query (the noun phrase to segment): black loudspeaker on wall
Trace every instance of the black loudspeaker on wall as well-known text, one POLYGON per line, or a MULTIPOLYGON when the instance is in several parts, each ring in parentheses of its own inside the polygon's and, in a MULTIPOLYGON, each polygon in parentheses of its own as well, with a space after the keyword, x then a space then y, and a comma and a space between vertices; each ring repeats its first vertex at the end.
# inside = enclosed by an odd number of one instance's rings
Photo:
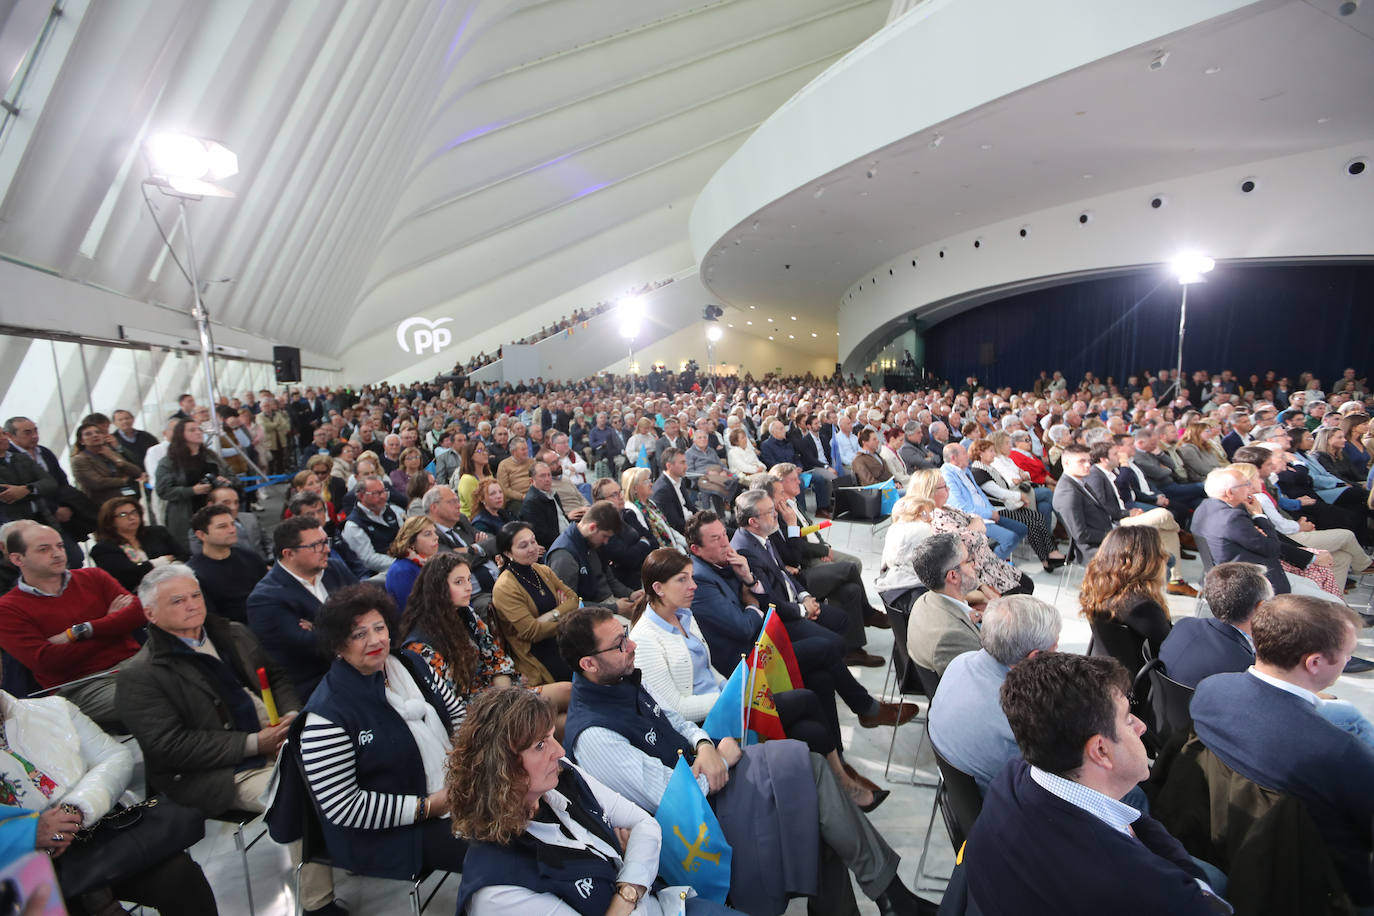
POLYGON ((284 346, 274 346, 273 355, 276 383, 300 382, 301 378, 301 361, 299 348, 284 346))

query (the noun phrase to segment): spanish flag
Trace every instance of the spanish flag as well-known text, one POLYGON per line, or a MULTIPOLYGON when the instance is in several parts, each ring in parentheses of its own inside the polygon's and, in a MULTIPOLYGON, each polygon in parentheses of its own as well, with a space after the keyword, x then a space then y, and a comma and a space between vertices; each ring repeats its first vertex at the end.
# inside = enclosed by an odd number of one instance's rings
POLYGON ((749 688, 750 706, 746 713, 746 729, 755 732, 763 740, 786 737, 773 700, 774 695, 803 686, 799 670, 789 638, 775 608, 771 606, 750 659, 750 666, 753 672, 749 688))

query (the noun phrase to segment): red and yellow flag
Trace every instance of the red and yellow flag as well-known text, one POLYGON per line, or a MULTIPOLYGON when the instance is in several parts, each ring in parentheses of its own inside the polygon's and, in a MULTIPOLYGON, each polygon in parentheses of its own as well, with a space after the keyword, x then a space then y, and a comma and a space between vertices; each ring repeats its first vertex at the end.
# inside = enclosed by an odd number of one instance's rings
POLYGON ((802 681, 791 643, 781 620, 771 606, 750 659, 752 674, 749 691, 750 707, 746 715, 746 728, 755 732, 763 739, 786 738, 772 697, 776 694, 802 687, 802 681))

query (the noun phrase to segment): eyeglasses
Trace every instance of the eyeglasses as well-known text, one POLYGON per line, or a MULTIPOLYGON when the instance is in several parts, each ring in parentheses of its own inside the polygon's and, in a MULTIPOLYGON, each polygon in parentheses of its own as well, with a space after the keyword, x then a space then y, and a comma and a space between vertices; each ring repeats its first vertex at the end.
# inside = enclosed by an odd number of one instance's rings
POLYGON ((597 650, 589 654, 589 656, 597 655, 613 651, 618 651, 623 652, 629 637, 630 629, 628 625, 624 625, 622 629, 622 635, 611 645, 603 649, 597 650))
POLYGON ((141 517, 141 511, 134 509, 122 511, 114 514, 114 518, 119 519, 124 519, 130 517, 141 517))
POLYGON ((329 542, 327 538, 306 544, 302 544, 293 549, 305 551, 321 552, 329 549, 329 542))

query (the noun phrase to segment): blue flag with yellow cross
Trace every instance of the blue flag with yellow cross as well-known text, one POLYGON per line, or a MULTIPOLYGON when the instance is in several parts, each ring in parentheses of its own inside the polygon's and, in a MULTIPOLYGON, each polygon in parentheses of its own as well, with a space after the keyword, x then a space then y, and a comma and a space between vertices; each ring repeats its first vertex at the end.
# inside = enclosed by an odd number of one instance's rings
POLYGON ((659 875, 670 885, 688 885, 700 896, 723 905, 730 887, 732 850, 690 767, 680 755, 655 815, 662 830, 659 875))

